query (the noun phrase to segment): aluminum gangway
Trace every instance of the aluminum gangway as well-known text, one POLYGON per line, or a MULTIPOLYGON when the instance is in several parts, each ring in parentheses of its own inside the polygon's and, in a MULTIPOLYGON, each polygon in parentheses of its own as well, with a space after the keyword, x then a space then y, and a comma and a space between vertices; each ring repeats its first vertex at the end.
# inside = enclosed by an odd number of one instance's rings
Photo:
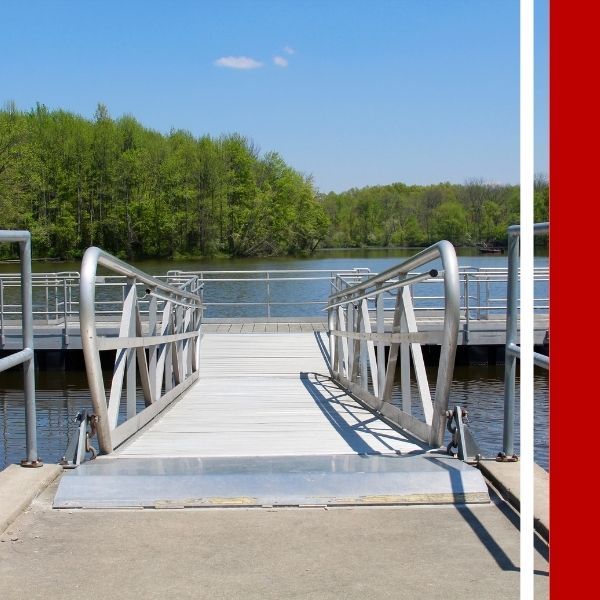
POLYGON ((326 301, 327 332, 220 333, 202 331, 202 293, 195 277, 187 280, 182 290, 145 274, 96 248, 88 249, 82 263, 80 301, 81 334, 101 456, 63 475, 53 504, 58 508, 259 506, 386 505, 392 504, 489 502, 488 490, 479 470, 448 455, 443 440, 460 316, 458 267, 453 246, 442 241, 387 272, 355 282, 342 280, 326 301), (417 331, 410 289, 416 282, 439 277, 444 282, 444 312, 440 362, 435 385, 431 391, 422 359, 421 344, 431 340, 432 333, 417 331), (129 278, 118 337, 98 334, 94 308, 98 266, 129 278), (393 329, 387 333, 382 323, 383 301, 394 296, 393 329), (116 353, 110 382, 102 375, 102 353, 116 353), (140 281, 150 309, 147 327, 141 320, 138 291, 140 281), (441 261, 442 271, 431 269, 418 276, 410 272, 435 260, 441 261), (401 389, 401 408, 393 401, 395 388, 401 389), (391 346, 387 360, 384 346, 391 346), (401 380, 396 379, 398 361, 401 380))

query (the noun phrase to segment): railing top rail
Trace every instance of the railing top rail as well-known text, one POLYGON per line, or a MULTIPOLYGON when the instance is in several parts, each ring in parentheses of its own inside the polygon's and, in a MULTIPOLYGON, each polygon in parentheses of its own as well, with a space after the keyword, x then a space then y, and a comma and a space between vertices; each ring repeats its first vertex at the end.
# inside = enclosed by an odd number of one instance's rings
POLYGON ((341 269, 276 269, 254 270, 196 270, 192 271, 182 270, 170 270, 166 273, 168 277, 183 275, 201 275, 205 276, 210 275, 223 274, 227 275, 232 274, 261 274, 305 273, 353 274, 371 274, 370 268, 364 267, 357 267, 359 268, 341 269))
POLYGON ((293 281, 331 281, 331 277, 327 276, 327 277, 285 277, 268 278, 264 277, 242 278, 209 278, 200 280, 206 283, 207 281, 222 282, 243 282, 250 283, 269 282, 274 283, 281 282, 283 283, 293 281))
POLYGON ((176 288, 154 277, 147 274, 104 251, 97 247, 91 247, 86 250, 82 260, 81 279, 91 283, 91 277, 95 278, 97 265, 100 265, 110 269, 119 274, 128 277, 133 277, 139 281, 149 286, 180 297, 187 298, 195 302, 202 302, 199 295, 176 288))
MULTIPOLYGON (((79 276, 79 271, 60 271, 58 272, 33 272, 32 275, 33 278, 43 278, 53 276, 67 276, 79 276)), ((0 273, 0 277, 17 277, 20 275, 16 272, 9 273, 0 273)))
POLYGON ((371 277, 367 280, 349 287, 330 296, 330 300, 334 300, 340 297, 346 296, 350 294, 359 294, 376 285, 381 284, 396 276, 403 275, 408 275, 412 270, 437 258, 441 258, 443 269, 447 272, 447 264, 452 271, 452 276, 458 277, 458 271, 454 246, 446 240, 442 240, 418 253, 404 262, 394 266, 378 275, 371 277))
MULTIPOLYGON (((542 223, 538 223, 534 224, 533 231, 534 229, 534 235, 544 234, 549 232, 549 222, 544 222, 542 223)), ((508 235, 513 236, 520 235, 520 231, 521 229, 520 225, 513 225, 508 228, 508 235)))
MULTIPOLYGON (((431 278, 436 278, 439 274, 437 270, 433 269, 423 274, 418 274, 396 282, 390 283, 377 289, 377 293, 383 293, 395 289, 409 285, 425 281, 431 278)), ((372 295, 372 291, 361 295, 351 297, 333 304, 329 304, 324 310, 327 310, 353 302, 356 302, 360 300, 367 299, 372 295)))
POLYGON ((0 230, 0 241, 11 243, 10 242, 16 243, 21 242, 29 242, 31 238, 30 232, 25 230, 0 230))

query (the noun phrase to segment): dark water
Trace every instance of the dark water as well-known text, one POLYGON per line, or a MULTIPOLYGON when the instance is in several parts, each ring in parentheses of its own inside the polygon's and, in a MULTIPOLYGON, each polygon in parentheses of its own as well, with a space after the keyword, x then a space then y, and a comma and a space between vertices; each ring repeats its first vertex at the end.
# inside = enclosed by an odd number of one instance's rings
MULTIPOLYGON (((63 454, 75 426, 73 419, 78 411, 91 406, 84 371, 51 370, 37 373, 37 400, 38 454, 46 462, 56 463, 63 454)), ((192 270, 326 269, 334 271, 368 266, 373 272, 380 272, 395 265, 405 257, 412 256, 416 250, 361 250, 323 251, 310 258, 228 259, 215 259, 199 261, 142 261, 135 264, 141 269, 152 274, 165 274, 169 269, 192 270)), ((495 456, 502 447, 504 365, 490 366, 456 366, 450 401, 451 406, 459 404, 469 410, 470 426, 485 456, 495 456)), ((17 462, 25 456, 24 413, 20 372, 0 373, 0 469, 11 463, 17 462)), ((548 422, 549 400, 548 377, 546 371, 535 369, 535 461, 548 469, 548 422)), ((485 267, 506 267, 506 256, 478 256, 471 248, 460 252, 459 261, 460 266, 485 267)), ((38 272, 79 271, 80 263, 34 263, 34 270, 38 272)), ((298 283, 294 289, 278 289, 274 284, 271 299, 298 297, 300 287, 307 285, 298 283)), ((0 272, 16 272, 19 266, 12 264, 2 264, 0 272)), ((535 266, 547 266, 548 258, 542 254, 536 257, 535 266)), ((221 288, 217 296, 231 298, 231 293, 221 288)), ((257 298, 264 293, 261 289, 254 294, 257 298)), ((207 288, 206 300, 210 301, 210 293, 207 288)), ((518 442, 518 422, 516 430, 518 442)), ((244 313, 238 316, 251 316, 244 313)))

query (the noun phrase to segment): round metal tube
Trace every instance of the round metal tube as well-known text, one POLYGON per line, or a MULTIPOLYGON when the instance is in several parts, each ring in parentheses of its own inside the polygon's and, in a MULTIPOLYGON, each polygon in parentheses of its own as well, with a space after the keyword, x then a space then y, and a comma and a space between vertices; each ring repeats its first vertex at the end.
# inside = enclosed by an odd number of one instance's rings
POLYGON ((23 349, 31 349, 31 357, 23 363, 24 386, 26 429, 26 464, 38 464, 36 428, 35 374, 34 355, 33 351, 34 342, 32 304, 31 244, 31 238, 29 232, 25 232, 24 240, 20 241, 21 267, 22 326, 23 340, 23 349))
POLYGON ((3 358, 0 362, 0 372, 2 372, 19 365, 33 358, 33 350, 30 348, 26 348, 20 351, 15 352, 3 358))
MULTIPOLYGON (((387 270, 376 276, 370 278, 366 281, 347 288, 332 297, 331 300, 352 293, 358 293, 370 288, 391 278, 400 275, 406 275, 412 270, 437 258, 442 255, 440 247, 440 244, 448 244, 453 248, 450 243, 444 240, 433 245, 410 258, 406 261, 387 270)), ((458 278, 458 266, 456 269, 458 278)))
MULTIPOLYGON (((450 242, 443 240, 413 258, 411 262, 419 256, 423 259, 427 257, 435 258, 435 254, 439 254, 444 272, 445 311, 444 315, 443 336, 439 355, 445 359, 439 364, 433 410, 430 440, 430 444, 435 447, 442 446, 446 422, 446 414, 453 374, 460 318, 460 300, 458 264, 454 247, 450 242)), ((414 267, 411 263, 410 268, 414 267)))
POLYGON ((88 382, 94 413, 98 416, 97 433, 99 446, 102 453, 110 453, 113 449, 108 418, 107 405, 98 345, 95 320, 95 280, 98 261, 101 250, 96 247, 89 247, 83 255, 80 280, 80 332, 88 382))
MULTIPOLYGON (((437 270, 432 270, 420 275, 416 275, 392 284, 378 288, 377 293, 386 292, 390 290, 425 281, 431 278, 436 278, 438 274, 437 270)), ((353 302, 359 301, 373 296, 374 292, 370 292, 357 296, 353 296, 345 300, 330 305, 322 310, 326 310, 329 308, 333 308, 353 302)))
MULTIPOLYGON (((517 344, 518 287, 519 269, 519 226, 511 226, 509 230, 508 255, 507 307, 506 333, 506 346, 510 347, 517 344)), ((517 358, 513 352, 507 352, 505 359, 504 396, 503 452, 507 456, 513 456, 514 450, 515 389, 516 367, 517 358)))

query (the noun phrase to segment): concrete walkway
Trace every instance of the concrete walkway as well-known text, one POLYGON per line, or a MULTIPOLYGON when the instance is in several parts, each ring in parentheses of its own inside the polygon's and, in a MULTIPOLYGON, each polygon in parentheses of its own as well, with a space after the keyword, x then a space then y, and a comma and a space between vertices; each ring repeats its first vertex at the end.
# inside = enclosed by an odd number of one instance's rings
MULTIPOLYGON (((324 600, 342 598, 366 600, 390 598, 396 600, 440 599, 509 600, 519 598, 519 535, 511 509, 497 498, 493 504, 466 507, 444 506, 414 506, 391 508, 305 509, 57 510, 50 507, 57 485, 55 481, 0 537, 0 596, 3 600, 40 599, 157 599, 176 598, 279 599, 296 598, 324 600)), ((536 552, 536 598, 548 598, 548 564, 543 555, 536 552)))

